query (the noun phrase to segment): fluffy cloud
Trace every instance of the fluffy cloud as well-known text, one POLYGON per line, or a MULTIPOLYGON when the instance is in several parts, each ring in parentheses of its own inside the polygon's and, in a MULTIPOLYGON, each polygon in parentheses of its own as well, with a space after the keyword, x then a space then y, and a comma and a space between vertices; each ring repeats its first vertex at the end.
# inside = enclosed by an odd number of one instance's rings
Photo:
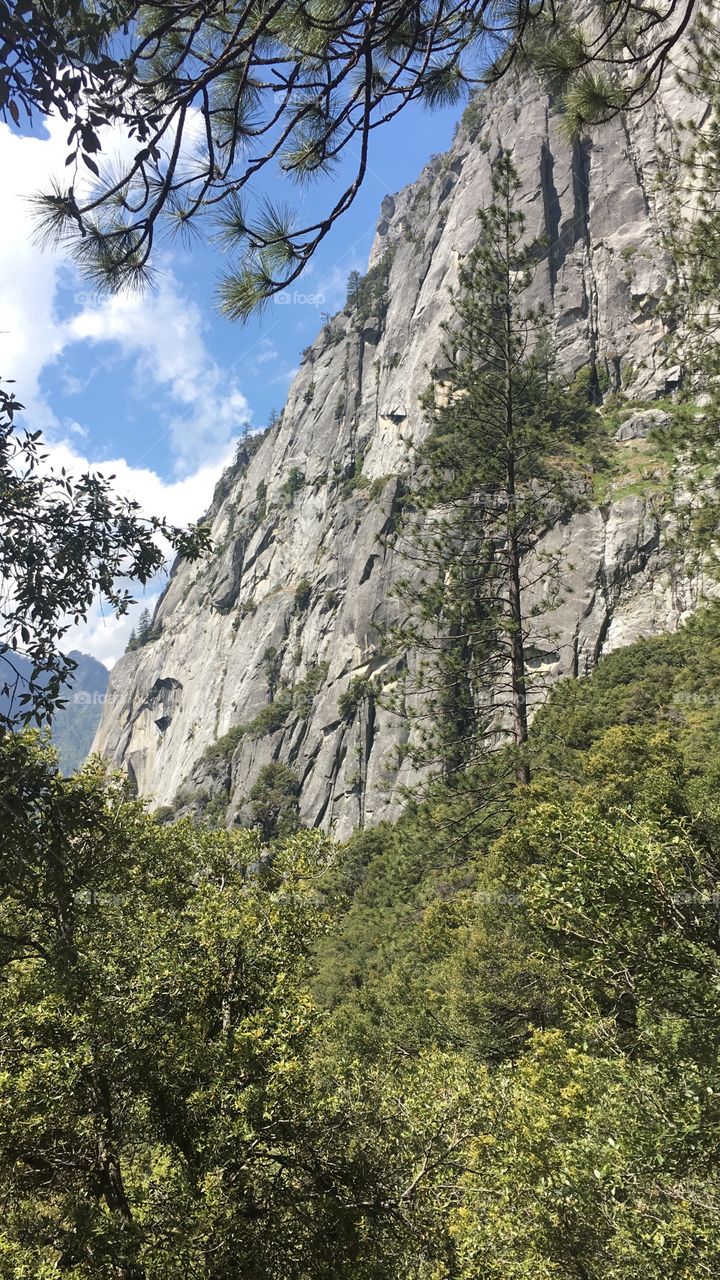
POLYGON ((200 309, 183 295, 170 273, 164 275, 158 291, 148 297, 128 294, 102 299, 85 308, 65 325, 66 344, 113 342, 124 357, 132 361, 138 385, 153 384, 166 395, 169 409, 162 433, 171 437, 177 474, 183 474, 227 452, 228 444, 251 418, 248 402, 234 379, 211 358, 203 336, 204 322, 200 309))
MULTIPOLYGON (((150 469, 131 467, 121 458, 105 462, 98 466, 67 443, 61 443, 51 450, 51 462, 56 467, 64 466, 70 474, 77 475, 89 469, 114 477, 113 486, 117 493, 138 500, 144 513, 163 516, 176 525, 183 526, 200 518, 208 508, 214 486, 223 467, 231 460, 232 448, 216 463, 208 464, 189 476, 170 482, 165 481, 150 469)), ((85 623, 73 628, 64 642, 65 649, 77 649, 91 654, 110 667, 124 651, 141 609, 148 608, 152 614, 166 575, 164 570, 160 577, 145 589, 127 615, 117 619, 103 603, 97 603, 85 623)))
POLYGON ((14 377, 35 423, 45 428, 54 423, 54 415, 40 397, 38 386, 43 367, 56 359, 65 343, 54 312, 55 297, 61 272, 66 269, 59 258, 41 252, 31 241, 32 226, 28 198, 47 178, 48 170, 57 168, 67 129, 59 122, 51 122, 51 134, 47 140, 14 134, 8 126, 0 123, 0 168, 3 174, 3 185, 0 200, 3 233, 0 242, 0 372, 5 377, 14 377))
POLYGON ((3 236, 0 246, 0 313, 3 317, 0 338, 0 373, 15 378, 31 421, 56 437, 62 434, 62 425, 40 392, 42 370, 58 362, 70 346, 112 343, 119 355, 131 362, 138 386, 151 383, 168 401, 160 433, 171 438, 178 474, 184 474, 226 454, 228 443, 251 417, 248 404, 234 377, 213 359, 206 342, 206 323, 199 307, 185 296, 169 269, 163 273, 157 291, 143 296, 130 295, 102 298, 80 291, 74 295, 79 310, 67 320, 59 320, 56 304, 59 286, 72 278, 72 269, 59 255, 41 251, 32 241, 29 196, 47 183, 48 174, 61 169, 65 154, 66 125, 52 118, 46 138, 21 137, 0 123, 0 167, 8 178, 1 197, 3 236))
MULTIPOLYGON (((0 200, 3 235, 0 241, 0 376, 15 378, 18 393, 27 410, 26 422, 45 431, 52 465, 65 465, 74 475, 90 467, 115 476, 115 488, 139 501, 143 509, 182 525, 198 518, 209 504, 215 482, 232 454, 233 439, 250 419, 249 406, 232 373, 222 368, 208 349, 206 323, 199 307, 186 296, 169 270, 165 272, 156 291, 146 296, 95 297, 77 290, 72 267, 57 254, 41 251, 33 241, 28 197, 47 184, 48 175, 63 169, 67 127, 61 120, 49 120, 45 137, 20 136, 0 122, 0 164, 4 177, 0 200), (59 365, 67 395, 83 391, 83 379, 62 369, 63 354, 104 344, 129 364, 138 387, 152 387, 162 405, 162 414, 148 438, 148 451, 159 435, 170 437, 177 474, 167 481, 136 458, 132 465, 122 456, 96 466, 85 425, 60 419, 43 396, 41 377, 50 366, 59 365), (63 287, 69 286, 74 308, 69 316, 60 316, 58 303, 63 287)), ((73 634, 71 643, 109 663, 123 650, 133 621, 108 618, 97 608, 88 624, 73 634)), ((158 589, 143 600, 138 607, 152 606, 158 589)))
POLYGON ((153 591, 145 595, 130 608, 127 614, 119 618, 100 606, 95 608, 86 623, 73 629, 64 646, 68 650, 74 649, 91 655, 111 669, 118 657, 125 651, 132 632, 136 627, 140 613, 147 608, 152 613, 159 597, 159 591, 153 591))

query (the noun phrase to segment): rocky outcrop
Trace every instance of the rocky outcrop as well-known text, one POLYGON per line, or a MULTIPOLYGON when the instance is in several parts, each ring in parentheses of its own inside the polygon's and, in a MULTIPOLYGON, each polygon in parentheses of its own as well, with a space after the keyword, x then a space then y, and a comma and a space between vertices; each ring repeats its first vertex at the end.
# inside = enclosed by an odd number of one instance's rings
MULTIPOLYGON (((569 376, 586 367, 601 391, 623 388, 645 400, 664 395, 678 385, 658 308, 672 270, 661 236, 667 213, 657 179, 660 163, 671 166, 679 145, 674 121, 700 111, 682 89, 672 88, 628 121, 618 120, 584 143, 566 141, 560 116, 540 87, 525 80, 473 102, 448 154, 434 158, 411 187, 384 200, 368 274, 348 309, 329 321, 305 354, 282 416, 259 448, 224 479, 212 513, 215 551, 209 563, 176 566, 155 616, 151 641, 116 665, 95 746, 106 758, 128 770, 140 791, 161 803, 212 804, 215 815, 233 822, 263 765, 281 760, 301 778, 303 820, 346 836, 354 827, 394 815, 412 774, 404 748, 409 723, 376 702, 370 681, 391 682, 403 660, 384 651, 383 633, 399 607, 392 587, 402 567, 387 535, 393 531, 407 471, 407 444, 425 431, 419 400, 440 353, 440 326, 450 315, 449 291, 475 236, 476 210, 487 198, 490 161, 500 142, 513 146, 529 233, 546 240, 532 289, 552 310, 560 362, 569 376)), ((649 500, 636 494, 602 507, 590 507, 547 533, 548 549, 561 552, 566 568, 562 603, 545 600, 549 641, 533 660, 550 678, 587 673, 602 653, 645 634, 673 627, 697 602, 698 585, 675 574, 663 548, 661 517, 649 500)), ((643 438, 647 423, 635 421, 626 447, 643 438)))

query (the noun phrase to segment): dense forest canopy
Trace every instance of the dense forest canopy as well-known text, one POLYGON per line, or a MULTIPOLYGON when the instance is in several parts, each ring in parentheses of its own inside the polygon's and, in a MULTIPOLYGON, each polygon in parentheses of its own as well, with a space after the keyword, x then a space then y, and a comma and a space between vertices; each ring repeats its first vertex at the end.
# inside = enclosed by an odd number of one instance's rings
POLYGON ((720 1256, 715 1168, 718 1127, 717 757, 720 620, 715 606, 674 636, 644 641, 605 660, 592 679, 564 684, 535 722, 529 741, 534 782, 494 809, 482 831, 471 832, 469 797, 442 788, 400 823, 364 833, 338 851, 317 834, 302 833, 263 847, 257 833, 202 830, 188 822, 161 826, 95 763, 66 781, 38 737, 5 735, 1 750, 4 844, 2 943, 2 1259, 8 1275, 461 1277, 610 1276, 625 1279, 714 1275, 720 1256))

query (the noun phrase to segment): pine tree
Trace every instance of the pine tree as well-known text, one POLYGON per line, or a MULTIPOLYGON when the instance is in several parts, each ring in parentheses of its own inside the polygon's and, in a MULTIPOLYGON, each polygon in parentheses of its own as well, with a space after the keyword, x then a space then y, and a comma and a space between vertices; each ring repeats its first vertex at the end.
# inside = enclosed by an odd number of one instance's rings
POLYGON ((352 270, 348 276, 347 289, 346 306, 354 310, 358 309, 360 298, 360 288, 362 281, 362 277, 360 272, 356 270, 352 270))
POLYGON ((720 524, 720 348, 718 337, 720 318, 720 40, 715 15, 703 15, 699 21, 692 48, 691 72, 685 78, 687 86, 697 97, 699 118, 684 126, 689 142, 674 165, 669 156, 664 166, 666 195, 674 216, 668 246, 676 271, 675 286, 663 302, 669 329, 674 335, 668 362, 682 367, 682 384, 676 397, 675 421, 665 433, 664 445, 674 464, 669 474, 673 532, 666 538, 681 571, 719 576, 718 531, 720 524))
POLYGON ((53 114, 68 122, 68 171, 37 202, 44 236, 69 244, 82 271, 103 289, 147 284, 163 232, 192 240, 206 218, 233 257, 220 283, 220 299, 227 315, 242 319, 297 280, 337 220, 349 210, 371 171, 369 159, 375 133, 414 101, 434 109, 460 102, 470 87, 502 78, 528 62, 547 80, 571 133, 647 103, 668 71, 696 13, 714 10, 714 0, 627 0, 620 3, 584 6, 561 0, 551 5, 520 0, 472 0, 450 8, 438 0, 402 0, 374 5, 286 0, 227 7, 226 0, 190 0, 170 21, 166 5, 148 0, 138 21, 134 6, 103 4, 0 6, 0 40, 5 66, 0 82, 0 111, 14 120, 53 114), (338 175, 321 198, 304 208, 285 203, 292 186, 338 175), (261 197, 272 171, 281 179, 280 201, 261 197), (103 153, 107 136, 128 140, 111 163, 103 153), (78 177, 87 170, 97 180, 88 188, 78 177))
POLYGON ((715 20, 706 15, 700 18, 692 49, 692 72, 685 76, 685 83, 698 100, 698 119, 684 126, 690 145, 686 148, 673 181, 664 183, 670 187, 675 217, 670 247, 678 272, 677 287, 671 305, 674 320, 685 337, 688 333, 692 341, 683 353, 694 381, 717 383, 720 373, 717 334, 720 299, 720 207, 718 203, 720 188, 720 33, 715 20))
POLYGON ((151 617, 148 609, 144 608, 141 613, 138 621, 137 638, 137 643, 138 647, 143 646, 150 639, 151 625, 151 617))
POLYGON ((509 734, 517 750, 517 781, 528 783, 530 771, 523 752, 528 732, 528 651, 543 638, 538 624, 526 615, 526 592, 543 581, 545 609, 558 602, 562 567, 538 548, 543 531, 574 504, 572 470, 567 467, 574 440, 591 431, 595 414, 589 400, 564 390, 554 377, 548 317, 526 304, 539 246, 527 242, 523 215, 516 208, 519 180, 510 156, 502 152, 493 164, 491 204, 479 212, 479 239, 461 267, 452 322, 445 327, 444 370, 437 372, 424 401, 431 429, 417 456, 416 516, 407 520, 398 541, 415 571, 400 583, 400 593, 410 613, 395 637, 418 653, 416 692, 420 694, 427 726, 421 753, 453 774, 509 734))

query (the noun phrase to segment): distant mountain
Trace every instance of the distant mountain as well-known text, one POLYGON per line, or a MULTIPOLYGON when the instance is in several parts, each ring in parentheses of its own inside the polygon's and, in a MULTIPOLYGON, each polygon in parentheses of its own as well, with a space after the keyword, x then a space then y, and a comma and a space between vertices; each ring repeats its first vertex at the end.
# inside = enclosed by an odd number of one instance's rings
MULTIPOLYGON (((67 704, 54 718, 52 725, 52 740, 59 753, 61 771, 68 776, 81 765, 89 753, 95 732, 100 720, 109 677, 107 669, 93 657, 78 651, 71 651, 69 655, 78 665, 68 682, 63 696, 67 699, 67 704)), ((30 661, 14 654, 13 663, 23 676, 29 677, 31 669, 30 661)), ((9 697, 0 695, 0 711, 9 711, 9 697)))

